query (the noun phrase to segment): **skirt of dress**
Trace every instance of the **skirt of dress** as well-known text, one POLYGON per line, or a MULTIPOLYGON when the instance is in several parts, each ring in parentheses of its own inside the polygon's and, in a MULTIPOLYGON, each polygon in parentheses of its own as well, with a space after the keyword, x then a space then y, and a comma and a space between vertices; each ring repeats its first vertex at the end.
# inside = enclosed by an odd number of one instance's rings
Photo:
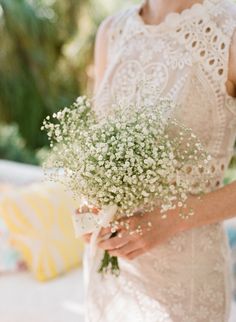
POLYGON ((160 246, 132 261, 120 260, 121 273, 119 277, 111 276, 101 276, 97 271, 104 251, 98 250, 94 260, 89 259, 89 247, 87 248, 85 256, 86 296, 86 322, 217 322, 228 322, 231 301, 229 248, 228 243, 222 224, 218 223, 191 230, 180 234, 171 239, 167 243, 160 246))

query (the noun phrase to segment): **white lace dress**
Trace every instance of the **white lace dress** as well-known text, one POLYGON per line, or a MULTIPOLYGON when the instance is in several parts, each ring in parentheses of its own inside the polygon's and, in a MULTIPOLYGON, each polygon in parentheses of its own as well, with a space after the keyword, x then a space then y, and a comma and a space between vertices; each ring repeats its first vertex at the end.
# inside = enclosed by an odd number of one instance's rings
MULTIPOLYGON (((178 110, 173 111, 174 116, 184 124, 192 128, 201 139, 213 157, 212 170, 214 177, 210 183, 206 183, 206 193, 221 187, 224 174, 232 155, 236 132, 236 101, 227 94, 225 83, 228 75, 229 50, 233 33, 236 27, 236 6, 229 0, 206 0, 201 4, 197 4, 180 14, 169 14, 164 22, 158 25, 146 25, 139 14, 139 6, 120 12, 115 18, 110 30, 109 47, 109 63, 102 83, 97 94, 97 107, 100 113, 108 113, 112 102, 118 95, 120 100, 129 101, 141 94, 138 85, 142 79, 148 81, 161 89, 161 95, 166 95, 180 103, 178 110)), ((133 261, 120 260, 121 274, 118 278, 108 276, 103 278, 96 272, 103 253, 99 249, 95 260, 85 263, 90 272, 87 282, 87 302, 86 322, 227 322, 231 294, 229 276, 229 256, 227 240, 221 223, 190 230, 180 234, 133 261)))

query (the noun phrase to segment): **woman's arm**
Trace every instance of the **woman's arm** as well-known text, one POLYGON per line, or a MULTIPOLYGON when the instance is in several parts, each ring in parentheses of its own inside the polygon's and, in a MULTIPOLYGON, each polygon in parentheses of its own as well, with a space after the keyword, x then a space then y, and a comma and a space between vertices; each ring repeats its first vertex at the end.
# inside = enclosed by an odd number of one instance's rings
MULTIPOLYGON (((183 226, 183 229, 188 228, 209 224, 225 220, 230 218, 236 216, 236 182, 235 182, 211 193, 207 194, 202 197, 202 201, 192 198, 191 197, 189 203, 195 210, 198 216, 194 216, 186 223, 186 227, 183 226)), ((235 32, 232 40, 232 44, 230 49, 229 64, 229 71, 227 84, 227 88, 229 95, 236 97, 236 32, 235 32)))
POLYGON ((193 228, 215 223, 220 222, 233 217, 236 217, 236 181, 212 192, 203 195, 200 199, 195 196, 189 198, 188 203, 188 208, 192 208, 194 212, 193 216, 183 222, 179 221, 180 229, 183 230, 187 230, 193 228))
POLYGON ((228 93, 232 96, 236 97, 236 33, 235 31, 232 41, 232 43, 230 51, 229 64, 229 72, 227 86, 228 93))
POLYGON ((96 92, 102 80, 108 63, 107 58, 109 34, 109 30, 114 17, 111 16, 107 18, 101 23, 101 24, 97 32, 95 43, 95 49, 94 56, 95 80, 94 91, 96 92))

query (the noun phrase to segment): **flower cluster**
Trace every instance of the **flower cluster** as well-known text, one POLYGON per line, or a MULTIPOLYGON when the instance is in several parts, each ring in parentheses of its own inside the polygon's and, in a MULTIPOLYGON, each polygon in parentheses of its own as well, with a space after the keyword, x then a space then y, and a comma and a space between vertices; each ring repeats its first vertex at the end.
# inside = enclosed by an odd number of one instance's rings
MULTIPOLYGON (((87 203, 99 208, 111 205, 116 205, 118 210, 114 220, 118 219, 123 216, 132 216, 136 211, 142 212, 149 211, 158 206, 163 217, 165 217, 168 210, 179 207, 181 216, 188 218, 192 213, 185 214, 182 210, 186 207, 185 202, 191 189, 191 181, 185 170, 186 165, 200 169, 206 166, 210 158, 205 152, 203 147, 192 131, 170 118, 166 112, 170 107, 174 108, 174 102, 161 97, 156 104, 135 104, 124 107, 119 104, 112 106, 112 113, 101 119, 93 112, 91 102, 85 97, 79 97, 71 108, 67 108, 53 115, 54 123, 52 123, 48 117, 44 122, 42 129, 46 130, 49 138, 52 149, 49 159, 45 163, 46 170, 52 180, 62 182, 80 199, 86 199, 87 203)), ((105 254, 105 264, 101 267, 109 265, 109 255, 105 254)), ((117 265, 117 259, 111 258, 111 264, 117 265)), ((201 174, 197 180, 206 181, 201 174)))
POLYGON ((113 106, 114 112, 105 119, 97 121, 89 100, 84 97, 79 97, 71 110, 67 108, 53 115, 57 122, 52 124, 48 118, 44 122, 43 129, 46 129, 53 149, 45 166, 50 172, 51 179, 55 181, 62 180, 77 197, 86 198, 87 202, 101 208, 106 205, 114 204, 118 206, 118 214, 130 216, 138 209, 151 209, 159 204, 162 214, 178 205, 183 206, 190 188, 185 172, 183 173, 184 165, 189 164, 200 167, 208 160, 201 144, 191 130, 179 125, 173 120, 166 119, 162 112, 171 103, 167 100, 161 98, 157 107, 129 105, 125 112, 121 105, 113 106))
POLYGON ((70 188, 74 179, 74 174, 77 170, 79 154, 79 148, 82 143, 82 134, 88 130, 95 122, 95 115, 91 107, 91 101, 85 96, 78 97, 78 98, 70 107, 66 107, 58 112, 53 114, 52 117, 47 116, 43 123, 41 130, 46 130, 48 138, 50 142, 51 152, 48 157, 47 160, 44 164, 44 168, 47 172, 47 174, 52 181, 60 182, 70 188))

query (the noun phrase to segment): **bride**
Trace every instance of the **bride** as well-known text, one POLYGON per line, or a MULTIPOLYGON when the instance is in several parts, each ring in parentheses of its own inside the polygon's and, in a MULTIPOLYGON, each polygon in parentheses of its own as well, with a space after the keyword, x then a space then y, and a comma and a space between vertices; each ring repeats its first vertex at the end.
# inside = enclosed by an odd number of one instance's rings
MULTIPOLYGON (((166 220, 160 219, 159 208, 143 217, 135 216, 129 218, 129 226, 134 229, 141 225, 144 233, 131 235, 120 226, 117 237, 106 239, 109 229, 102 229, 96 255, 86 263, 89 272, 86 300, 87 305, 86 322, 224 322, 228 321, 231 298, 228 245, 221 221, 236 215, 236 182, 223 187, 223 176, 233 154, 236 131, 236 35, 236 6, 229 0, 147 0, 140 5, 132 7, 106 19, 101 25, 97 34, 95 54, 96 80, 96 100, 99 113, 106 115, 114 97, 118 96, 121 101, 132 101, 139 92, 138 84, 140 80, 145 80, 159 87, 162 95, 168 96, 179 103, 179 108, 173 111, 173 116, 187 126, 192 128, 202 141, 212 156, 211 166, 212 180, 206 184, 204 196, 200 200, 193 193, 189 195, 188 208, 194 210, 194 216, 187 220, 180 219, 177 209, 173 210, 166 220), (105 249, 111 254, 119 257, 121 272, 120 277, 102 276, 96 272, 105 249), (152 230, 146 233, 145 226, 147 221, 152 223, 152 230)), ((84 236, 88 244, 87 256, 89 254, 89 242, 91 235, 84 236)))

